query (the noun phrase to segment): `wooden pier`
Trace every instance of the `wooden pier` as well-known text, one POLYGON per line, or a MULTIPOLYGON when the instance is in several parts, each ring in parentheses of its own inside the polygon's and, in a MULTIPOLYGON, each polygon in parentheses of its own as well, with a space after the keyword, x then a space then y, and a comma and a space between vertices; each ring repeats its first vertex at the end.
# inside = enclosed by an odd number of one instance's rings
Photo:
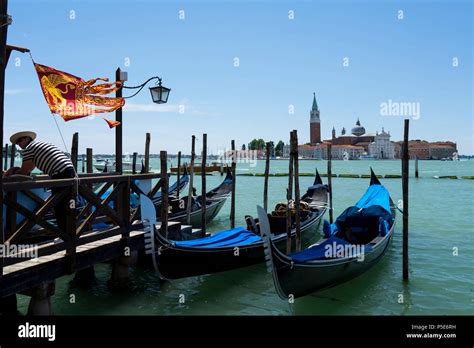
MULTIPOLYGON (((130 196, 148 192, 148 196, 153 196, 162 184, 162 179, 152 187, 152 179, 160 178, 160 174, 150 173, 146 174, 127 175, 81 174, 79 178, 52 180, 45 176, 39 176, 32 180, 20 181, 14 177, 4 178, 3 188, 6 211, 4 236, 5 246, 25 246, 16 254, 0 255, 0 298, 12 298, 18 293, 32 296, 29 313, 48 314, 48 310, 38 311, 34 306, 54 294, 54 282, 56 278, 90 268, 98 263, 113 260, 112 284, 126 283, 128 276, 128 267, 135 262, 137 254, 144 249, 144 235, 139 206, 130 206, 130 196), (51 211, 56 204, 67 204, 66 231, 61 231, 54 223, 55 216, 51 211), (61 188, 50 195, 48 189, 61 188), (38 237, 44 241, 38 242, 38 237)), ((182 226, 177 222, 168 222, 169 232, 178 232, 190 226, 182 226)))

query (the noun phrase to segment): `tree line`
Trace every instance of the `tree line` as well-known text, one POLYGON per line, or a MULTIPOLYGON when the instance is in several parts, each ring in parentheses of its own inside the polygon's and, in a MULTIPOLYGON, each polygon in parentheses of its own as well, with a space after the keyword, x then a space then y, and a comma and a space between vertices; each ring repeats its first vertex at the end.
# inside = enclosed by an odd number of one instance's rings
MULTIPOLYGON (((245 144, 242 145, 242 150, 265 150, 266 146, 266 141, 261 138, 259 139, 254 139, 247 144, 247 148, 245 144)), ((276 145, 276 147, 273 141, 269 141, 270 145, 270 153, 272 157, 279 156, 283 156, 283 151, 284 143, 281 139, 276 145)))

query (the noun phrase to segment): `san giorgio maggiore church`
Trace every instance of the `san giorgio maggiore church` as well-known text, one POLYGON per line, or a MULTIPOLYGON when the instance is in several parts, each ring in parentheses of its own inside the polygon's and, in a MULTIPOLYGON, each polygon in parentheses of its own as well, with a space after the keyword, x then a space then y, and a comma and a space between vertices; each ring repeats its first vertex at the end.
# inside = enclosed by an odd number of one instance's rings
MULTIPOLYGON (((298 150, 299 156, 306 158, 327 159, 328 144, 332 145, 332 159, 362 159, 366 158, 383 159, 395 159, 395 144, 390 141, 390 132, 386 132, 382 127, 382 132, 368 133, 358 119, 350 134, 346 134, 346 129, 342 128, 340 135, 336 136, 336 131, 333 126, 332 133, 332 139, 321 140, 321 128, 320 111, 314 93, 312 107, 310 114, 310 144, 298 145, 298 150)), ((289 145, 285 145, 283 156, 289 157, 289 145)))

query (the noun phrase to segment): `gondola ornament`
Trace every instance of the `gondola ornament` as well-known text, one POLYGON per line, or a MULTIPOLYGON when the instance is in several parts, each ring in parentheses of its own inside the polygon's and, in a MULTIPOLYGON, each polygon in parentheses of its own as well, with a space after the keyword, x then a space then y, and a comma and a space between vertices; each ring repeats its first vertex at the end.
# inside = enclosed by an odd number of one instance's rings
POLYGON ((277 271, 275 268, 273 259, 271 241, 271 234, 270 225, 267 213, 261 206, 257 205, 257 211, 259 219, 261 233, 262 235, 263 245, 265 257, 266 267, 267 265, 267 271, 272 274, 273 281, 278 295, 281 298, 286 300, 287 297, 281 288, 278 278, 277 271))
POLYGON ((141 215, 143 223, 145 227, 144 231, 145 231, 144 237, 145 247, 145 254, 151 255, 153 266, 156 273, 162 278, 159 271, 158 266, 157 259, 157 252, 155 246, 155 236, 156 230, 155 226, 157 221, 156 220, 156 210, 154 205, 150 198, 144 194, 140 194, 140 203, 141 215))

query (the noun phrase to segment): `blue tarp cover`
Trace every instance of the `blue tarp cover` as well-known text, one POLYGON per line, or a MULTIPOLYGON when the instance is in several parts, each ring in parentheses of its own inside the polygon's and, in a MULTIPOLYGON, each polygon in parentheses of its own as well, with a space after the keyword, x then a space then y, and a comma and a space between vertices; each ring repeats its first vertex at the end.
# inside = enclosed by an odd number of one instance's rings
MULTIPOLYGON (((289 255, 293 262, 299 263, 303 263, 307 261, 315 260, 328 259, 339 258, 336 255, 327 255, 331 257, 326 256, 326 251, 329 249, 326 246, 330 245, 333 250, 332 252, 337 253, 339 248, 345 248, 346 244, 348 247, 351 243, 337 237, 333 236, 328 239, 322 243, 314 246, 305 250, 295 253, 289 255)), ((364 252, 370 252, 373 248, 369 245, 364 245, 364 252)), ((346 257, 351 256, 349 255, 345 255, 346 257)), ((358 255, 352 255, 355 257, 358 255)))
POLYGON ((347 222, 345 221, 351 221, 350 224, 354 227, 353 232, 357 232, 357 227, 361 227, 352 224, 357 222, 364 224, 363 221, 367 221, 381 218, 392 223, 392 216, 390 208, 390 198, 389 193, 383 185, 378 184, 370 185, 365 193, 354 206, 349 207, 340 215, 339 215, 334 224, 329 225, 325 222, 323 229, 324 234, 327 238, 334 235, 339 231, 342 231, 347 222))
POLYGON ((389 193, 386 188, 382 185, 375 184, 368 187, 366 192, 356 204, 355 206, 359 208, 367 208, 376 205, 380 206, 386 210, 391 215, 389 193))
POLYGON ((175 245, 181 247, 208 248, 238 246, 246 245, 261 241, 261 237, 257 235, 253 232, 245 229, 241 227, 236 227, 236 228, 219 232, 211 236, 194 240, 182 241, 175 241, 175 245))

